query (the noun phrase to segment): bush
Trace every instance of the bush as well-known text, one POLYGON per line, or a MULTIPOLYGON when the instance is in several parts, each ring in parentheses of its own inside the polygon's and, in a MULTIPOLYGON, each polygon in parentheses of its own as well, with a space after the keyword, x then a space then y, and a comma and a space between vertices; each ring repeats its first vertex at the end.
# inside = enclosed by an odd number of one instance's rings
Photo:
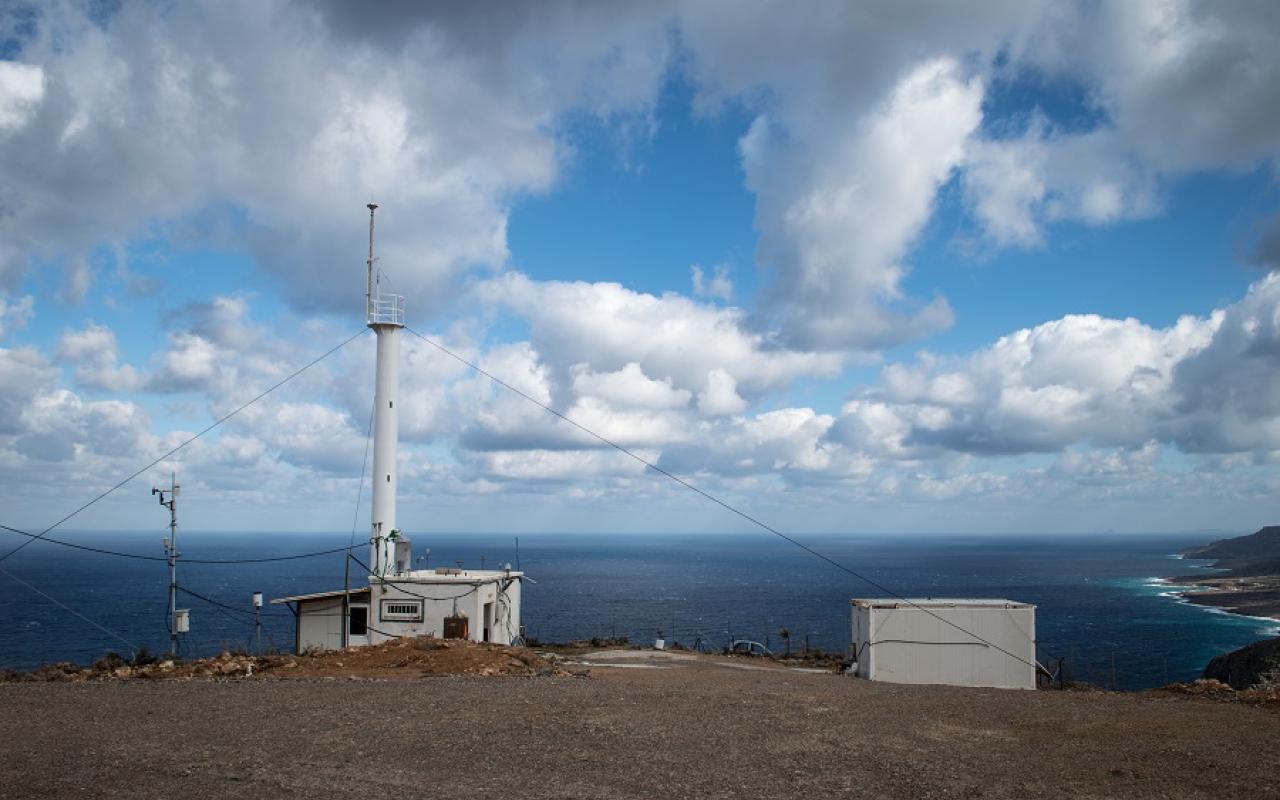
POLYGON ((134 666, 144 666, 154 664, 159 662, 160 658, 151 652, 147 647, 142 646, 135 654, 131 663, 134 666))

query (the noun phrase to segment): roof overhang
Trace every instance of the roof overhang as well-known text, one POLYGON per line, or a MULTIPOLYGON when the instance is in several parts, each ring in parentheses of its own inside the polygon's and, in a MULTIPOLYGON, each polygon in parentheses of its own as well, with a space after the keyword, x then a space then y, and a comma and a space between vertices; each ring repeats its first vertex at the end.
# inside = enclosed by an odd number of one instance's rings
POLYGON ((360 589, 340 590, 277 598, 271 600, 271 604, 283 604, 293 602, 301 602, 324 599, 348 595, 352 596, 361 595, 367 595, 371 592, 369 588, 358 588, 360 589))

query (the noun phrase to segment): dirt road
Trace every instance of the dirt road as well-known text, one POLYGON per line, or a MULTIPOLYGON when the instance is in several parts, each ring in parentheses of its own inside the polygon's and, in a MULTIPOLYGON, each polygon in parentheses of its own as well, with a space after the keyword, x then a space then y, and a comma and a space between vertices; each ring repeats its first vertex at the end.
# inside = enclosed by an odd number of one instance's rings
POLYGON ((1280 712, 1197 698, 1100 693, 999 691, 887 685, 837 676, 651 658, 637 660, 608 656, 591 660, 591 677, 497 678, 428 678, 386 681, 254 679, 0 685, 0 797, 258 798, 273 797, 560 797, 583 798, 733 797, 1021 798, 1036 797, 1279 797, 1280 712))

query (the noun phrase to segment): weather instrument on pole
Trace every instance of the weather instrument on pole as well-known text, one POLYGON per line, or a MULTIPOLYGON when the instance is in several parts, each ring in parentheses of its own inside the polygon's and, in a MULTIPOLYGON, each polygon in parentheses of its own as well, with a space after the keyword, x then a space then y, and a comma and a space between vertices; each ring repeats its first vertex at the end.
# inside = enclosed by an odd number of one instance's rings
POLYGON ((169 602, 168 606, 169 656, 176 656, 178 634, 189 632, 189 613, 187 609, 176 608, 177 588, 177 563, 180 556, 177 545, 177 525, 176 502, 181 487, 176 483, 176 473, 171 473, 171 482, 168 488, 152 488, 152 496, 159 495, 159 503, 170 511, 170 536, 164 540, 164 548, 168 560, 169 574, 169 602))

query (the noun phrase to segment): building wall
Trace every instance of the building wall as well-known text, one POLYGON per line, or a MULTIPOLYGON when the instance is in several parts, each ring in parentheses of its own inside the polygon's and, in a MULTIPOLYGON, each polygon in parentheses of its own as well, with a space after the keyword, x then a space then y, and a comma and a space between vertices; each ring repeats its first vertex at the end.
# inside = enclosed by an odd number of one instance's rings
POLYGON ((860 677, 900 683, 956 685, 1035 689, 1035 630, 1034 607, 930 606, 928 612, 912 607, 872 608, 855 606, 853 616, 854 651, 860 677), (942 618, 1023 659, 1016 658, 980 642, 936 617, 942 618))
POLYGON ((308 601, 300 603, 300 614, 298 620, 298 637, 297 648, 300 653, 310 649, 323 650, 342 648, 342 597, 334 597, 308 601))
MULTIPOLYGON (((368 643, 373 644, 402 636, 443 635, 445 618, 456 612, 469 618, 469 640, 479 642, 484 640, 484 613, 486 604, 492 604, 493 619, 488 641, 509 645, 518 637, 520 629, 521 580, 497 578, 478 585, 441 583, 429 584, 407 582, 372 586, 370 595, 353 598, 353 604, 369 604, 368 643), (387 618, 384 612, 384 603, 422 602, 421 620, 399 620, 387 618)), ((334 597, 300 602, 297 649, 339 649, 342 645, 342 598, 334 597)), ((353 639, 352 645, 365 642, 353 639)))
POLYGON ((497 579, 477 586, 450 584, 397 583, 374 587, 374 600, 371 604, 370 639, 372 643, 385 641, 393 636, 443 636, 445 618, 457 613, 469 619, 469 639, 476 642, 483 641, 485 604, 492 603, 494 623, 491 627, 489 641, 508 645, 519 635, 521 582, 513 579, 497 579), (422 601, 423 612, 422 621, 400 621, 385 619, 382 610, 386 601, 422 601))

